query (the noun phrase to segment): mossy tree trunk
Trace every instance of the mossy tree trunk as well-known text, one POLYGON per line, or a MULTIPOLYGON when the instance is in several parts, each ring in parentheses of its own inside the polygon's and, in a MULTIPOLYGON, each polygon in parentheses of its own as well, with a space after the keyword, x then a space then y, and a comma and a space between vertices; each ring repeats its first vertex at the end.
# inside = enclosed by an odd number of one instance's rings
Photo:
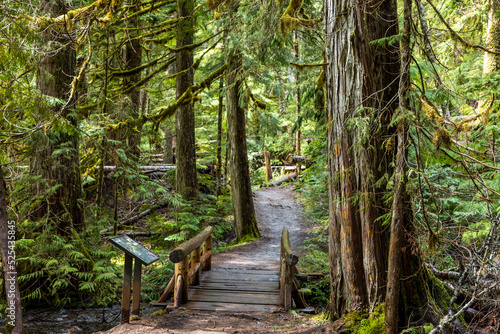
MULTIPOLYGON (((403 244, 408 242, 405 238, 404 230, 410 230, 411 221, 405 211, 409 209, 409 204, 408 197, 406 190, 408 168, 406 163, 408 156, 406 148, 408 144, 407 140, 408 136, 407 132, 408 130, 405 117, 400 117, 397 130, 396 149, 396 168, 394 178, 394 196, 392 204, 392 213, 388 260, 386 297, 385 330, 385 334, 395 334, 399 333, 399 327, 398 323, 399 315, 399 307, 401 274, 402 270, 401 266, 402 248, 403 244)), ((411 29, 411 20, 412 0, 404 0, 404 21, 401 42, 401 74, 399 84, 399 112, 402 116, 410 110, 409 100, 411 51, 410 47, 411 29)))
MULTIPOLYGON (((179 107, 176 113, 176 146, 175 150, 176 166, 176 189, 182 195, 184 199, 191 199, 195 197, 197 193, 197 180, 196 159, 195 136, 195 114, 192 101, 179 107)), ((193 18, 194 0, 177 0, 178 7, 177 12, 179 20, 177 31, 177 48, 193 44, 193 38, 194 34, 193 25, 193 18)), ((193 85, 193 56, 191 52, 185 51, 177 52, 176 69, 179 74, 176 77, 176 95, 178 99, 189 87, 193 85)))
POLYGON ((6 295, 7 308, 5 316, 6 320, 5 328, 10 330, 12 334, 21 334, 23 330, 23 323, 21 302, 20 293, 16 270, 15 257, 15 249, 14 245, 16 238, 14 225, 10 224, 7 217, 7 191, 2 168, 0 164, 0 253, 2 261, 4 291, 6 295))
POLYGON ((399 34, 396 0, 375 3, 358 3, 354 0, 324 0, 326 34, 327 38, 325 76, 326 107, 329 122, 328 139, 328 149, 330 224, 329 247, 330 253, 331 301, 330 316, 337 319, 350 311, 369 310, 376 304, 384 301, 386 294, 390 234, 388 229, 382 226, 385 218, 395 214, 396 224, 394 250, 400 244, 401 263, 395 262, 390 267, 398 269, 392 278, 391 289, 401 289, 398 300, 399 326, 418 320, 436 321, 436 316, 447 297, 445 290, 440 297, 432 296, 428 284, 438 285, 426 269, 415 241, 410 198, 404 188, 404 164, 399 166, 400 179, 394 191, 387 189, 389 180, 398 175, 392 167, 399 149, 398 164, 404 162, 405 127, 398 129, 390 124, 399 105, 400 50, 397 44, 384 43, 379 40, 399 34), (391 195, 395 201, 392 206, 387 199, 391 195), (402 233, 405 240, 400 239, 402 233))
POLYGON ((245 109, 241 106, 240 92, 243 81, 242 76, 242 55, 240 51, 236 50, 231 50, 228 61, 230 63, 226 73, 226 100, 228 141, 229 149, 229 170, 235 225, 236 236, 238 241, 259 238, 260 234, 257 224, 255 213, 250 181, 249 168, 247 153, 245 109))
MULTIPOLYGON (((500 52, 500 17, 497 15, 500 10, 500 2, 497 0, 489 0, 488 25, 486 37, 486 46, 490 49, 500 52)), ((493 73, 500 70, 500 55, 486 52, 484 57, 483 70, 483 74, 493 73)))
POLYGON ((388 127, 393 111, 397 105, 397 78, 399 66, 399 55, 396 47, 376 47, 369 44, 371 40, 397 35, 396 1, 385 1, 375 8, 367 8, 369 4, 359 5, 353 0, 325 0, 327 44, 326 51, 327 63, 325 76, 328 118, 330 122, 328 135, 330 199, 330 256, 332 288, 332 316, 337 318, 349 311, 365 309, 382 300, 384 293, 387 246, 387 234, 378 219, 390 210, 381 199, 387 184, 378 181, 386 174, 391 175, 392 152, 382 152, 383 141, 394 134, 394 130, 388 127), (359 126, 347 127, 346 122, 356 122, 359 126), (347 13, 340 19, 336 18, 337 13, 347 13), (386 63, 397 70, 389 71, 386 63))
MULTIPOLYGON (((300 83, 300 74, 298 69, 296 69, 296 84, 295 82, 296 88, 295 96, 296 104, 296 117, 297 127, 295 137, 296 135, 295 154, 299 157, 301 154, 301 147, 300 142, 301 138, 301 134, 299 122, 301 110, 301 106, 300 102, 301 98, 300 83)), ((297 30, 294 30, 294 58, 296 63, 298 63, 300 59, 299 54, 299 39, 297 30)), ((296 166, 297 168, 297 176, 301 171, 301 165, 299 161, 296 166)))
POLYGON ((216 163, 216 174, 217 194, 221 196, 222 178, 222 145, 223 125, 222 127, 223 119, 223 113, 224 109, 223 102, 224 95, 223 94, 224 84, 224 80, 222 77, 219 81, 219 91, 218 108, 217 131, 217 140, 216 163))
MULTIPOLYGON (((60 232, 67 235, 69 226, 80 232, 84 225, 83 197, 80 167, 78 127, 75 111, 76 93, 69 102, 72 80, 76 73, 76 52, 72 43, 61 31, 49 28, 42 33, 46 51, 40 62, 37 80, 37 87, 42 95, 58 99, 60 101, 49 112, 53 114, 58 114, 62 121, 58 126, 47 131, 45 135, 40 135, 40 142, 36 142, 35 154, 31 164, 31 173, 41 174, 48 183, 48 187, 39 185, 36 190, 37 194, 42 194, 49 187, 60 186, 47 197, 47 204, 40 207, 36 215, 39 219, 47 213, 57 217, 60 232)), ((41 4, 43 12, 54 17, 67 12, 66 1, 55 1, 43 0, 41 4)))
MULTIPOLYGON (((140 39, 136 38, 139 34, 139 30, 140 26, 139 22, 136 18, 128 22, 128 28, 127 35, 131 38, 127 41, 123 50, 123 60, 125 70, 132 70, 141 66, 142 62, 142 48, 140 43, 140 39)), ((128 99, 125 108, 129 117, 136 119, 140 116, 141 106, 141 93, 140 88, 133 86, 141 80, 141 71, 136 71, 132 74, 124 78, 123 85, 127 93, 128 99)), ((128 129, 124 139, 127 140, 127 146, 131 155, 137 160, 140 156, 140 149, 142 125, 138 125, 137 128, 132 129, 128 129)), ((129 12, 134 12, 139 10, 140 0, 128 0, 129 12)))

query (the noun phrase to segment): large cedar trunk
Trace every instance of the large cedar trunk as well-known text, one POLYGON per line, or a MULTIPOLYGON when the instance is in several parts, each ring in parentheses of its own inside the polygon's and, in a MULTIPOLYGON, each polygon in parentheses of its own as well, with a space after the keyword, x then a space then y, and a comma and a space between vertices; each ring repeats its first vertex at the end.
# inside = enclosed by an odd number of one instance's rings
MULTIPOLYGON (((48 182, 49 187, 57 184, 61 185, 48 199, 48 205, 43 205, 37 210, 36 217, 40 218, 48 212, 54 215, 58 215, 61 222, 59 226, 62 233, 67 233, 66 228, 70 226, 80 231, 84 224, 84 215, 81 201, 83 197, 80 171, 79 140, 77 133, 77 119, 74 115, 74 104, 77 98, 73 98, 65 107, 57 106, 49 110, 54 114, 59 114, 66 124, 59 127, 56 133, 51 130, 47 131, 42 143, 37 142, 31 166, 31 173, 36 174, 41 174, 48 182)), ((70 98, 71 83, 76 72, 76 52, 70 40, 64 37, 63 33, 49 28, 42 33, 42 38, 46 44, 46 48, 50 48, 41 61, 39 67, 37 82, 37 87, 43 95, 53 97, 65 102, 70 98)), ((42 1, 42 11, 53 16, 57 16, 65 13, 67 9, 64 1, 47 1, 42 1)), ((36 189, 37 194, 42 193, 47 189, 40 184, 36 189)))
POLYGON ((374 40, 397 34, 397 21, 396 2, 392 0, 377 3, 375 8, 368 8, 366 3, 361 5, 352 0, 325 0, 326 28, 328 37, 326 51, 327 62, 325 79, 329 125, 328 143, 329 147, 330 203, 330 247, 332 291, 332 316, 339 317, 347 311, 364 309, 382 300, 385 285, 386 245, 387 233, 381 227, 380 217, 390 210, 381 199, 387 185, 383 182, 375 183, 387 175, 392 175, 389 165, 392 159, 392 152, 383 150, 383 141, 395 132, 388 127, 394 109, 397 105, 397 77, 399 70, 399 55, 395 46, 377 47, 368 44, 374 40))
MULTIPOLYGON (((176 168, 176 187, 178 192, 181 193, 184 199, 190 199, 195 197, 197 192, 196 150, 195 145, 195 117, 194 113, 193 102, 192 101, 182 105, 177 109, 176 116, 176 146, 175 150, 176 168)), ((192 13, 194 6, 194 0, 178 0, 178 14, 179 20, 177 34, 177 48, 193 44, 193 24, 192 13)), ((177 52, 176 69, 179 74, 176 77, 176 95, 178 99, 193 83, 193 54, 187 51, 177 52)))
POLYGON ((399 312, 400 326, 417 319, 435 321, 436 306, 442 307, 446 292, 436 302, 429 303, 430 291, 427 284, 433 278, 421 261, 418 245, 414 244, 411 203, 405 189, 404 166, 400 165, 398 185, 394 189, 394 206, 383 197, 388 195, 387 184, 394 175, 393 164, 399 147, 399 165, 405 161, 405 127, 402 123, 399 130, 389 125, 398 105, 399 95, 400 52, 397 44, 384 43, 379 40, 398 34, 396 0, 390 0, 374 3, 359 3, 354 0, 324 0, 327 42, 325 83, 326 103, 329 124, 328 137, 329 196, 330 206, 330 235, 329 239, 331 286, 331 318, 338 318, 350 311, 368 309, 375 304, 384 301, 387 283, 389 230, 381 225, 389 212, 395 214, 393 248, 402 247, 398 252, 402 257, 392 263, 393 275, 390 290, 400 289, 399 312))
POLYGON ((237 240, 259 238, 260 234, 257 224, 255 213, 250 181, 248 159, 247 155, 245 110, 240 106, 240 91, 242 84, 241 69, 242 71, 242 57, 241 52, 234 50, 230 53, 229 60, 229 65, 226 76, 226 97, 227 119, 228 142, 229 148, 229 169, 232 199, 234 210, 235 227, 237 240))

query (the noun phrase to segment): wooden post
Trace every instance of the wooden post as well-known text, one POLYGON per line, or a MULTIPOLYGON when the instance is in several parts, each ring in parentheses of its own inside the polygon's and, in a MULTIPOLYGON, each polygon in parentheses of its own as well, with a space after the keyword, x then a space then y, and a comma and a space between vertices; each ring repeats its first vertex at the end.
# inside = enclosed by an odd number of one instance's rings
MULTIPOLYGON (((191 268, 195 268, 200 263, 201 251, 201 245, 194 250, 193 251, 191 259, 191 268)), ((192 285, 200 285, 200 269, 199 269, 193 274, 192 281, 192 285)))
MULTIPOLYGON (((203 253, 204 255, 210 253, 212 250, 212 235, 210 235, 206 240, 203 245, 203 253)), ((205 271, 210 271, 211 269, 211 261, 212 257, 211 256, 203 263, 202 270, 205 271)))
POLYGON ((127 254, 125 254, 124 274, 123 281, 122 299, 121 312, 121 324, 125 323, 129 323, 130 309, 131 286, 132 270, 132 265, 133 257, 127 254))
POLYGON ((270 160, 270 153, 269 151, 265 151, 264 154, 265 159, 266 177, 266 181, 269 182, 272 178, 272 172, 270 160))
POLYGON ((142 262, 135 258, 134 271, 133 296, 132 299, 132 309, 131 313, 134 315, 139 315, 140 303, 141 280, 142 270, 142 262))
POLYGON ((188 287, 189 289, 188 280, 188 271, 189 261, 186 256, 182 261, 175 264, 175 271, 176 283, 174 291, 174 299, 179 300, 181 304, 187 303, 188 299, 188 287), (179 274, 182 278, 182 283, 180 287, 178 286, 179 274))

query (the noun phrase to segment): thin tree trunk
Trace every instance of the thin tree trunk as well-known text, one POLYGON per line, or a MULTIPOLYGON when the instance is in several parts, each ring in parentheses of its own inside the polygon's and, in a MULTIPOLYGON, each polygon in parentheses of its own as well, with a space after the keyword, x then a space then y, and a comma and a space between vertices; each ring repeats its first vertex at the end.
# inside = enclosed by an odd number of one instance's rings
POLYGON ((218 104, 217 135, 217 141, 216 164, 216 174, 217 194, 220 195, 221 193, 222 179, 221 181, 222 175, 222 141, 223 129, 222 125, 223 119, 223 96, 224 80, 222 77, 219 82, 219 97, 218 104))
MULTIPOLYGON (((301 134, 299 122, 300 115, 301 111, 300 98, 300 76, 298 68, 296 71, 296 92, 295 96, 296 102, 296 121, 297 125, 296 134, 296 147, 295 151, 297 157, 301 155, 301 148, 300 144, 301 134)), ((300 57, 299 56, 299 42, 297 30, 294 30, 294 54, 295 62, 299 62, 300 57)), ((301 164, 300 162, 296 164, 297 170, 297 174, 300 174, 301 170, 301 164)))
MULTIPOLYGON (((177 108, 176 117, 176 189, 181 194, 184 199, 191 199, 195 197, 197 193, 197 178, 196 161, 195 138, 195 120, 193 102, 190 102, 177 108)), ((193 44, 193 18, 194 0, 178 0, 178 6, 177 13, 179 20, 177 34, 177 48, 193 44)), ((176 77, 176 97, 179 98, 189 87, 193 85, 193 56, 191 52, 185 51, 177 52, 176 67, 177 73, 179 73, 176 77)))
MULTIPOLYGON (((140 67, 142 63, 142 49, 139 38, 133 38, 139 35, 137 31, 140 25, 138 19, 134 19, 128 23, 132 30, 127 32, 131 38, 126 44, 123 54, 123 60, 125 64, 125 69, 129 70, 140 67)), ((140 114, 141 100, 141 94, 140 89, 133 86, 141 80, 141 71, 136 71, 138 72, 124 79, 124 88, 129 91, 128 94, 129 99, 127 107, 130 116, 135 119, 139 118, 140 114)), ((141 134, 142 126, 138 124, 137 128, 132 129, 128 129, 127 137, 128 145, 130 152, 135 159, 139 159, 140 155, 141 134)), ((139 0, 130 0, 128 4, 130 6, 129 11, 133 12, 139 10, 139 0)))
POLYGON ((13 334, 20 334, 23 330, 23 323, 21 303, 15 260, 15 232, 13 222, 9 222, 7 218, 7 194, 2 167, 0 166, 0 247, 2 262, 4 287, 6 295, 7 308, 6 313, 6 322, 5 329, 10 328, 13 334))
POLYGON ((166 123, 164 127, 164 149, 163 162, 166 164, 173 164, 174 157, 173 150, 173 135, 171 125, 169 121, 166 121, 166 123))
MULTIPOLYGON (((400 117, 397 133, 397 145, 396 166, 394 192, 394 197, 392 205, 392 216, 389 249, 387 279, 385 325, 385 334, 395 334, 399 333, 398 319, 400 294, 402 248, 404 237, 406 188, 407 176, 407 165, 406 167, 407 153, 406 149, 407 141, 407 127, 405 118, 400 117)), ((411 52, 410 48, 411 28, 411 18, 412 0, 404 0, 404 20, 401 43, 401 75, 399 89, 399 101, 400 105, 399 112, 404 114, 410 109, 408 95, 410 87, 410 71, 411 52)))
POLYGON ((231 179, 231 190, 234 214, 236 237, 238 241, 259 238, 260 234, 256 220, 250 180, 247 152, 245 120, 245 110, 239 105, 240 97, 240 91, 242 84, 242 56, 241 52, 237 50, 230 51, 228 62, 229 66, 226 73, 226 96, 227 120, 228 142, 230 146, 229 157, 229 171, 231 179))

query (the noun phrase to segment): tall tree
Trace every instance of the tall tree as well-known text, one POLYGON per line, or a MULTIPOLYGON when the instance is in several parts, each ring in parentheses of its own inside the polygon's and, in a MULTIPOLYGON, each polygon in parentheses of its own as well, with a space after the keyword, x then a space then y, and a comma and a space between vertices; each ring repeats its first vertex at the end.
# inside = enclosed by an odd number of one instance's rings
MULTIPOLYGON (((184 199, 190 199, 195 197, 197 192, 196 150, 195 145, 195 115, 194 113, 193 100, 179 106, 176 112, 176 183, 177 191, 182 194, 184 199)), ((193 18, 194 0, 178 0, 177 14, 179 19, 177 29, 177 48, 182 48, 193 44, 193 38, 194 34, 193 25, 193 18)), ((179 99, 193 84, 194 75, 193 67, 193 54, 188 50, 177 51, 176 68, 177 72, 176 81, 176 95, 179 99)))
POLYGON ((399 121, 397 130, 396 147, 396 163, 394 192, 394 196, 392 206, 392 215, 389 248, 387 277, 386 302, 385 329, 385 334, 395 334, 399 333, 398 318, 400 291, 402 256, 401 250, 405 240, 404 229, 409 230, 407 216, 404 211, 408 209, 408 195, 406 194, 407 172, 407 132, 408 128, 405 117, 410 109, 409 100, 411 51, 410 47, 411 29, 411 18, 412 0, 404 0, 404 19, 401 43, 401 73, 399 85, 399 121))
MULTIPOLYGON (((140 116, 141 106, 141 90, 137 87, 137 83, 141 80, 141 71, 137 69, 142 65, 142 49, 140 35, 140 25, 137 16, 136 16, 128 22, 127 33, 129 39, 125 45, 122 56, 125 70, 132 71, 132 74, 124 78, 123 86, 128 93, 128 103, 127 107, 129 115, 136 120, 140 116)), ((137 127, 130 129, 127 135, 128 145, 130 152, 135 158, 139 158, 140 154, 140 149, 142 125, 140 122, 137 127)), ((129 0, 128 7, 130 13, 134 13, 140 9, 140 0, 129 0)))
MULTIPOLYGON (((399 318, 399 327, 408 325, 409 319, 417 317, 438 324, 441 309, 447 308, 449 297, 444 288, 440 290, 439 296, 422 293, 430 290, 428 284, 433 278, 423 263, 414 233, 411 203, 405 191, 405 125, 403 121, 399 121, 399 131, 391 123, 405 111, 397 112, 399 97, 400 50, 397 44, 389 43, 390 38, 398 35, 396 0, 391 0, 374 4, 370 3, 356 4, 354 0, 325 0, 325 20, 327 40, 325 81, 326 105, 329 122, 328 141, 329 194, 330 212, 329 246, 331 285, 331 317, 338 318, 350 311, 365 310, 384 300, 386 285, 389 279, 386 275, 397 275, 390 278, 390 294, 395 289, 401 289, 398 306, 389 312, 392 321, 397 310, 399 318), (390 236, 393 240, 391 260, 391 272, 388 273, 388 241, 390 236), (393 219, 391 235, 382 226, 385 216, 393 219), (395 179, 394 194, 389 190, 388 179, 395 179), (396 158, 397 171, 391 167, 396 158), (388 197, 393 199, 393 205, 383 197, 388 197), (399 277, 405 280, 402 285, 399 277)), ((407 87, 407 72, 402 78, 402 86, 407 87)), ((390 323, 391 332, 397 331, 396 324, 390 323)), ((408 67, 408 54, 403 66, 408 67)), ((388 301, 392 302, 395 295, 391 295, 388 301)), ((401 91, 404 99, 407 94, 401 91)))
POLYGON ((16 269, 15 256, 15 233, 14 226, 9 223, 7 216, 7 194, 2 167, 0 164, 0 253, 2 260, 3 280, 6 296, 7 305, 6 316, 6 328, 10 328, 12 334, 21 334, 23 330, 23 323, 21 302, 20 293, 16 269))
POLYGON ((242 76, 242 53, 238 50, 231 50, 229 56, 228 61, 229 65, 226 71, 226 98, 227 120, 227 128, 229 151, 229 173, 231 181, 231 190, 234 212, 235 228, 237 240, 251 239, 260 238, 260 233, 257 225, 250 181, 248 158, 247 154, 245 109, 241 106, 241 90, 243 81, 242 76))
MULTIPOLYGON (((55 106, 51 108, 50 112, 61 120, 60 125, 55 129, 48 130, 43 138, 43 143, 38 143, 32 163, 32 172, 42 175, 52 187, 56 186, 56 190, 49 194, 46 206, 38 210, 39 217, 47 213, 45 208, 49 210, 50 214, 58 215, 60 220, 59 228, 64 234, 67 227, 72 227, 78 230, 84 226, 84 215, 82 203, 83 197, 80 168, 79 143, 77 132, 77 118, 74 111, 76 96, 72 82, 76 72, 76 53, 72 40, 74 36, 69 38, 63 30, 49 27, 41 34, 46 50, 40 63, 37 81, 37 86, 41 94, 58 100, 55 106)), ((41 2, 42 12, 55 17, 67 12, 67 3, 62 0, 53 1, 45 0, 41 2)), ((44 187, 38 187, 37 191, 47 191, 44 187)))
POLYGON ((498 53, 485 52, 483 70, 484 74, 492 73, 500 69, 500 54, 497 52, 500 52, 500 19, 499 15, 500 7, 500 2, 496 0, 489 0, 488 25, 486 39, 486 46, 490 49, 495 51, 498 53))
POLYGON ((385 241, 386 235, 381 227, 380 218, 389 210, 378 195, 384 192, 385 185, 376 184, 386 173, 393 174, 389 167, 392 157, 382 150, 383 140, 395 132, 388 126, 397 103, 399 56, 397 47, 369 45, 371 41, 397 35, 397 23, 396 2, 392 0, 374 4, 357 5, 351 0, 325 0, 327 42, 326 53, 327 63, 325 76, 328 118, 330 122, 328 138, 330 187, 330 257, 332 288, 332 312, 334 317, 339 317, 348 311, 365 309, 381 300, 383 294, 386 250, 385 241), (338 20, 338 13, 347 13, 338 20), (390 71, 391 67, 397 70, 390 71))

